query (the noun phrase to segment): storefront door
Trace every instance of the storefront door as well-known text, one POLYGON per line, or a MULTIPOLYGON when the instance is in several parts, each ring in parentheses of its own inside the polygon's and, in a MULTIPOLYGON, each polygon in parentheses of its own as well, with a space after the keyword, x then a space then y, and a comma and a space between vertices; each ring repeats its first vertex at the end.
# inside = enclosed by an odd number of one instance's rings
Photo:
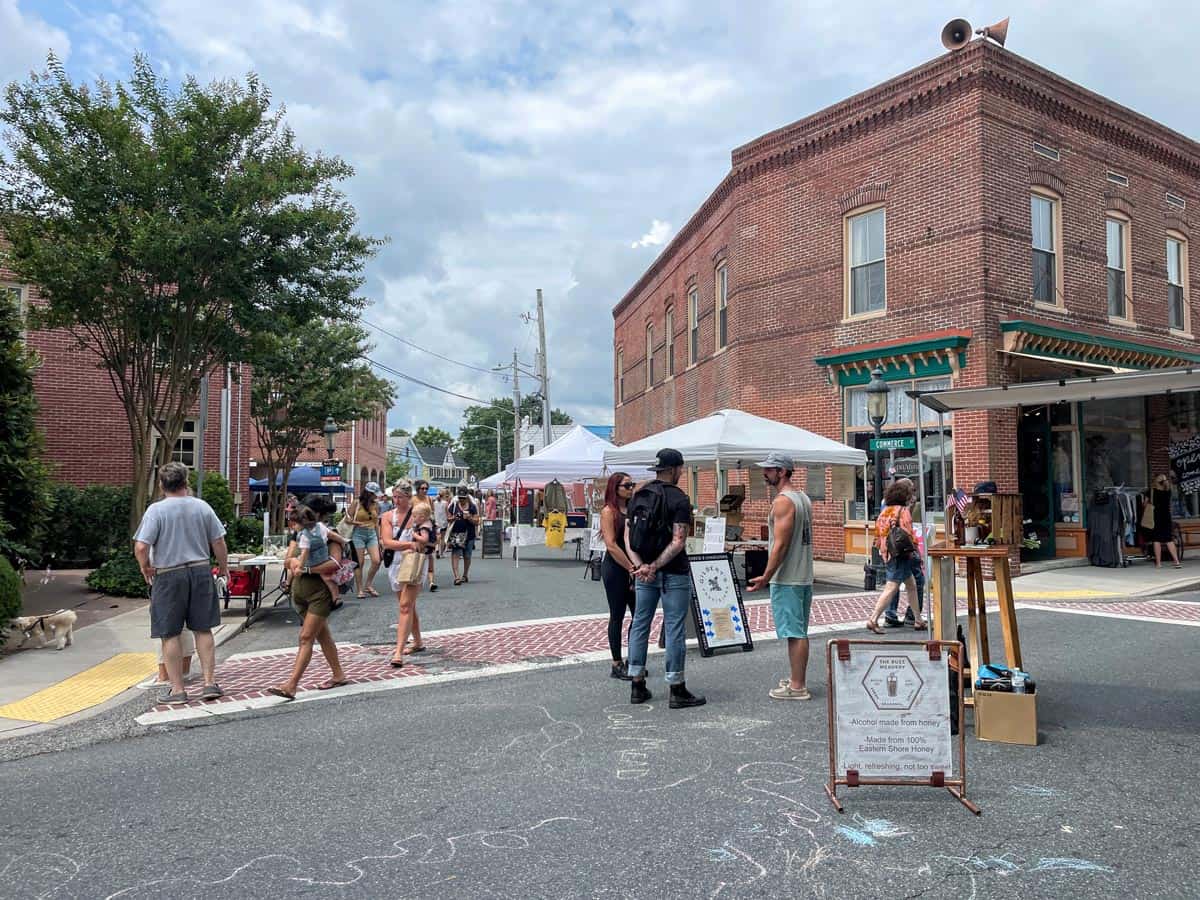
POLYGON ((1024 535, 1035 534, 1041 546, 1034 549, 1022 548, 1021 560, 1035 560, 1055 558, 1055 539, 1051 431, 1047 408, 1040 406, 1019 409, 1018 445, 1019 489, 1023 498, 1024 535))

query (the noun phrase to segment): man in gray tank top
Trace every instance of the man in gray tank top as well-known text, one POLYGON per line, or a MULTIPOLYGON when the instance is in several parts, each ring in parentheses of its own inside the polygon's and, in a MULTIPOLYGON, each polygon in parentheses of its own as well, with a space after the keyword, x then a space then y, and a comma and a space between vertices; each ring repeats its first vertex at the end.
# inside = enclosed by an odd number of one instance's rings
POLYGON ((785 700, 808 700, 812 698, 806 684, 806 673, 809 657, 808 628, 811 608, 813 575, 812 526, 812 506, 809 498, 792 484, 794 461, 781 453, 772 453, 758 465, 763 471, 763 478, 777 493, 772 505, 769 520, 769 554, 765 572, 748 583, 748 592, 756 591, 769 584, 772 611, 777 637, 787 640, 790 676, 782 681, 768 693, 771 698, 785 700))

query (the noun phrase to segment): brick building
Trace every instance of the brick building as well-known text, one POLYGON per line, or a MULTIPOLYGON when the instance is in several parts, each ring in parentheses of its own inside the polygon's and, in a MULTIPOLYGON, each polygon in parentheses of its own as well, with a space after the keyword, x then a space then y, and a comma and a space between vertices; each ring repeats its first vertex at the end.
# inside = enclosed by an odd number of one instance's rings
MULTIPOLYGON (((360 488, 371 480, 382 484, 386 480, 387 432, 385 411, 374 419, 364 420, 341 427, 335 438, 334 449, 336 458, 342 462, 345 481, 353 482, 360 488)), ((299 458, 297 465, 319 465, 327 456, 323 436, 319 435, 308 449, 299 458)))
MULTIPOLYGON (((624 443, 729 406, 775 418, 866 449, 869 434, 862 388, 879 365, 892 388, 886 432, 893 436, 915 436, 915 414, 905 389, 996 385, 1068 375, 1175 366, 1200 360, 1192 330, 1189 211, 1200 198, 1200 145, 989 42, 980 40, 736 149, 727 176, 614 309, 616 441, 624 443)), ((1083 555, 1086 492, 1114 483, 1145 487, 1151 474, 1167 470, 1166 444, 1200 430, 1196 394, 956 415, 945 421, 946 482, 969 489, 986 479, 1023 496, 1026 516, 1043 540, 1037 555, 1083 555)), ((864 500, 870 488, 859 478, 855 497, 816 502, 816 551, 823 558, 859 558, 866 552, 864 500)), ((886 456, 887 471, 922 471, 931 507, 942 508, 945 487, 939 467, 900 449, 886 456)), ((714 474, 692 473, 686 486, 701 506, 714 503, 714 474)), ((937 418, 926 412, 920 425, 926 449, 939 445, 937 418)), ((1200 514, 1193 498, 1178 497, 1177 513, 1200 514)), ((749 519, 764 517, 766 504, 748 503, 749 519)))

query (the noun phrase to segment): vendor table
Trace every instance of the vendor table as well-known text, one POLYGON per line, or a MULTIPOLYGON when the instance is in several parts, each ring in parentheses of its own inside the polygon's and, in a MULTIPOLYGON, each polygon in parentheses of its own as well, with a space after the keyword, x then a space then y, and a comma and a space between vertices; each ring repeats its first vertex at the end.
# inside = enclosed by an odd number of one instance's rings
MULTIPOLYGON (((1007 547, 979 546, 940 546, 930 548, 931 576, 932 638, 936 640, 957 640, 957 623, 955 562, 959 559, 965 560, 967 589, 967 628, 968 654, 972 668, 991 662, 990 655, 982 566, 983 559, 992 559, 1006 661, 1009 668, 1023 669, 1007 547)), ((969 697, 965 703, 973 705, 969 697)))
MULTIPOLYGON (((512 545, 515 558, 516 547, 537 546, 545 546, 545 528, 523 524, 514 530, 510 525, 508 532, 508 536, 512 545)), ((581 559, 582 548, 590 544, 590 528, 572 528, 565 528, 564 537, 564 547, 571 542, 575 545, 575 559, 581 559)))

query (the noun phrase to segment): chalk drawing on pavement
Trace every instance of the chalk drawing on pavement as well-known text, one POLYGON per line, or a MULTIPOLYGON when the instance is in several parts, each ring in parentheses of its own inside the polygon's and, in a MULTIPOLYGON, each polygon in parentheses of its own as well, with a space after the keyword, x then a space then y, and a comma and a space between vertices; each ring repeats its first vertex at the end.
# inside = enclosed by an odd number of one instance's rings
POLYGON ((0 889, 8 890, 13 888, 30 893, 13 895, 40 898, 48 898, 71 882, 80 871, 81 865, 69 856, 52 852, 30 852, 15 856, 0 872, 0 889))

